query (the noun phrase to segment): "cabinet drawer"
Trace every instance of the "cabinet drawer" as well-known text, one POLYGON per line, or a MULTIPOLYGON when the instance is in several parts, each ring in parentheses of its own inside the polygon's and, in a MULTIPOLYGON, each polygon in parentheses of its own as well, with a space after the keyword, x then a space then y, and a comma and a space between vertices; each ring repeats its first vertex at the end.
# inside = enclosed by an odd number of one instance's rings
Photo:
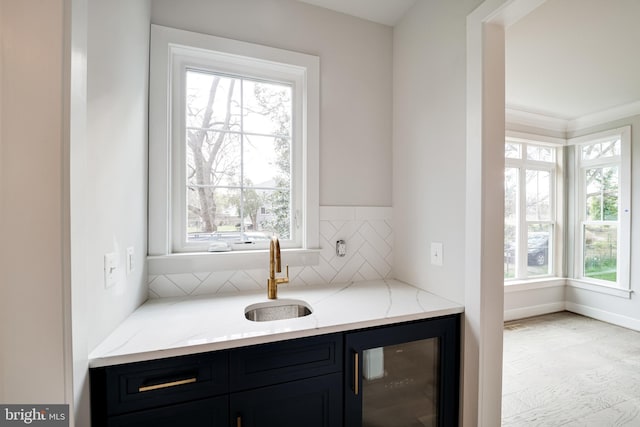
POLYGON ((342 371, 342 334, 339 333, 260 345, 230 351, 230 376, 231 390, 235 391, 258 387, 342 371))
POLYGON ((201 427, 229 427, 229 417, 228 410, 229 400, 227 396, 212 398, 197 401, 178 404, 156 409, 147 410, 111 417, 108 422, 108 427, 174 427, 178 426, 201 427))
POLYGON ((218 352, 172 358, 93 369, 91 371, 91 391, 94 415, 103 417, 156 407, 228 393, 228 351, 218 352), (99 403, 104 401, 104 407, 99 403))

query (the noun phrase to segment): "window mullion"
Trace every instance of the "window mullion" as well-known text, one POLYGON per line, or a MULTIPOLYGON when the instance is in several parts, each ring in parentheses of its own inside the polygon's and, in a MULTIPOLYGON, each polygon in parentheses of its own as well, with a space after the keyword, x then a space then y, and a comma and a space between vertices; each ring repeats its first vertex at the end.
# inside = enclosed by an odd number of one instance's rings
POLYGON ((240 127, 241 131, 240 140, 240 225, 241 241, 245 239, 243 237, 245 232, 244 227, 245 220, 244 211, 245 194, 244 171, 244 144, 245 140, 244 127, 244 117, 245 113, 244 98, 244 84, 245 80, 241 78, 240 81, 240 127))
POLYGON ((206 128, 190 126, 186 126, 186 130, 204 131, 220 133, 236 135, 259 136, 276 138, 283 139, 291 139, 291 135, 269 134, 253 132, 248 132, 229 130, 220 129, 212 128, 206 128))

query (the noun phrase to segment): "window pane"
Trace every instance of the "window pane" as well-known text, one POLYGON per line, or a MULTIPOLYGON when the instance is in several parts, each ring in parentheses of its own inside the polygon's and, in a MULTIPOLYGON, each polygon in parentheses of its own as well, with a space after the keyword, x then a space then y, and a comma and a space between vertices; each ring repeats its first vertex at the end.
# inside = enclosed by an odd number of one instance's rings
POLYGON ((622 153, 620 151, 621 143, 620 138, 616 140, 603 143, 602 144, 602 153, 603 157, 609 157, 618 156, 622 153))
POLYGON ((253 188, 237 189, 217 189, 197 187, 189 187, 188 242, 205 242, 209 243, 221 241, 230 243, 267 241, 271 235, 276 234, 282 239, 291 239, 290 193, 287 189, 283 190, 258 190, 253 188), (208 218, 201 214, 204 209, 209 214, 208 218))
POLYGON ((516 238, 517 229, 514 225, 509 225, 505 223, 504 230, 504 278, 514 278, 516 273, 516 252, 517 247, 516 238))
POLYGON ((291 86, 278 83, 248 80, 243 78, 189 70, 186 73, 187 96, 185 102, 186 137, 187 227, 187 241, 204 243, 207 239, 231 243, 266 240, 275 232, 283 239, 293 238, 291 223, 291 141, 292 91, 291 86))
POLYGON ((527 235, 527 275, 531 277, 551 274, 551 264, 549 261, 551 253, 550 250, 550 245, 553 227, 549 224, 532 224, 528 226, 527 235))
POLYGON ((582 148, 582 158, 585 160, 596 159, 600 157, 601 151, 601 146, 598 142, 597 144, 592 144, 584 145, 582 148))
POLYGON ((187 187, 188 210, 187 238, 188 242, 199 242, 211 240, 223 240, 228 242, 238 240, 240 227, 240 190, 218 189, 211 187, 187 187))
POLYGON ((237 134, 197 130, 187 130, 187 167, 186 171, 188 185, 197 186, 238 186, 240 182, 240 166, 241 160, 240 139, 237 134))
POLYGON ((511 278, 515 277, 516 256, 517 217, 518 207, 518 190, 519 172, 518 168, 505 168, 505 206, 504 229, 504 278, 511 278))
POLYGON ((584 259, 584 273, 585 277, 614 282, 617 282, 617 225, 584 225, 583 231, 584 259))
POLYGON ((527 145, 527 159, 530 160, 549 162, 554 162, 554 151, 551 147, 543 146, 527 145))
POLYGON ((240 79, 228 77, 198 71, 188 70, 186 74, 186 97, 185 116, 187 128, 197 128, 240 131, 240 121, 241 117, 240 106, 240 79))
POLYGON ((290 138, 278 138, 252 135, 244 138, 243 150, 244 174, 245 185, 252 186, 274 188, 280 186, 276 184, 276 181, 289 181, 291 176, 290 165, 290 138))
POLYGON ((592 160, 602 158, 613 157, 621 155, 621 140, 619 138, 606 142, 583 145, 581 151, 583 160, 592 160))
POLYGON ((246 229, 252 233, 247 232, 247 236, 251 242, 252 239, 259 240, 266 239, 273 234, 277 235, 282 239, 287 239, 291 238, 290 194, 289 189, 277 190, 259 190, 248 188, 243 192, 244 202, 244 210, 246 229))
POLYGON ((505 168, 505 222, 515 224, 517 218, 518 196, 518 190, 519 172, 518 168, 505 168))
POLYGON ((547 221, 551 220, 551 175, 549 171, 533 170, 526 170, 526 221, 547 221))
POLYGON ((291 135, 291 122, 292 106, 291 99, 292 91, 290 86, 286 85, 246 80, 243 83, 243 94, 244 110, 243 127, 245 132, 267 135, 291 135))
POLYGON ((600 221, 604 220, 611 221, 616 221, 618 217, 619 179, 619 170, 617 166, 591 168, 585 169, 585 186, 586 190, 585 201, 585 216, 588 221, 600 221))
POLYGON ((521 144, 515 143, 506 143, 505 146, 505 158, 511 158, 520 159, 521 157, 521 144))

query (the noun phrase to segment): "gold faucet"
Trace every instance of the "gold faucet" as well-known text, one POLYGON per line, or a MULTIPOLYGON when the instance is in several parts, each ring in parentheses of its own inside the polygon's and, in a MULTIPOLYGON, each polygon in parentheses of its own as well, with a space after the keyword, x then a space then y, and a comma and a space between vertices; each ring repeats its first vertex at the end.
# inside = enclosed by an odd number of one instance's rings
POLYGON ((281 260, 280 245, 277 236, 272 236, 270 244, 269 274, 268 285, 268 299, 277 299, 277 288, 278 284, 289 282, 289 277, 288 264, 286 267, 286 277, 276 278, 274 274, 281 272, 281 260))

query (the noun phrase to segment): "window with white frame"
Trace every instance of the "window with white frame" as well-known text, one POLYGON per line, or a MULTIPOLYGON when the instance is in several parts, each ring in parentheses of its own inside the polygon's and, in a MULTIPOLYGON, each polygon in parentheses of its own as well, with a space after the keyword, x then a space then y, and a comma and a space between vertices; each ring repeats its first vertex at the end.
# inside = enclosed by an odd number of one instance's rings
POLYGON ((555 275, 554 250, 556 246, 556 224, 557 208, 556 197, 557 163, 561 152, 555 146, 516 138, 507 138, 505 145, 505 179, 504 183, 505 201, 504 232, 504 275, 505 281, 512 279, 525 279, 546 276, 555 275))
POLYGON ((623 288, 629 288, 630 224, 630 126, 622 128, 569 140, 574 147, 575 167, 573 188, 576 211, 575 231, 574 274, 576 279, 600 285, 623 288))
POLYGON ((267 239, 272 234, 277 234, 283 240, 296 240, 298 230, 292 221, 299 208, 298 198, 294 197, 292 182, 295 178, 291 171, 292 119, 292 84, 258 80, 240 75, 228 75, 213 70, 188 67, 180 71, 184 77, 186 88, 180 99, 184 106, 185 136, 180 142, 178 161, 174 166, 177 170, 182 169, 178 178, 183 187, 177 190, 180 212, 185 212, 184 216, 176 214, 179 243, 183 246, 198 245, 203 242, 217 241, 244 244, 267 239))
POLYGON ((279 236, 283 248, 317 247, 318 175, 318 57, 153 25, 152 30, 150 77, 149 254, 166 255, 170 253, 265 249, 272 234, 279 236))

